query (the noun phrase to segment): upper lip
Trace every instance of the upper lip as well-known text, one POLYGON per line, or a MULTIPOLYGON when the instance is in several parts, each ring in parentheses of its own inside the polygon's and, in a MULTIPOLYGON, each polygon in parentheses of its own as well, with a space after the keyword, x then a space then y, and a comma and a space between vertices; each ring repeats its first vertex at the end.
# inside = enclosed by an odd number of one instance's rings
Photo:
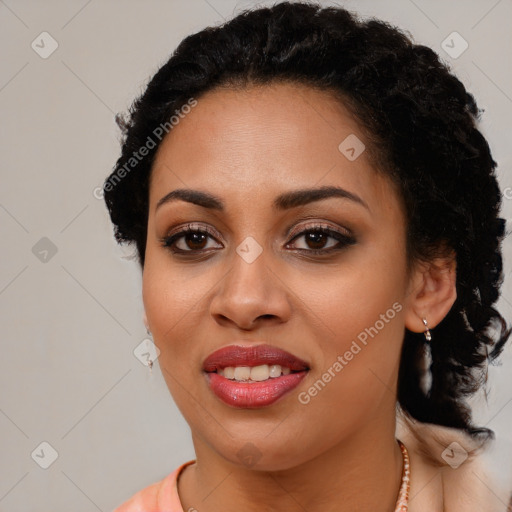
POLYGON ((309 370, 308 363, 284 350, 278 348, 267 344, 250 345, 249 346, 233 344, 217 350, 210 354, 203 362, 203 370, 207 372, 214 372, 220 368, 242 366, 252 367, 265 364, 272 365, 278 365, 290 368, 293 371, 309 370))

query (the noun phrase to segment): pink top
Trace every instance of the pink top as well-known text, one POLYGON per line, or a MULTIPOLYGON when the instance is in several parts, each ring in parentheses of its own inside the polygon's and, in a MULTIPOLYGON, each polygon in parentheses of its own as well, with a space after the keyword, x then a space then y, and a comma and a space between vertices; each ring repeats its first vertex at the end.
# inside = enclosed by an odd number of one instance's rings
POLYGON ((190 460, 177 468, 163 479, 150 485, 134 494, 130 499, 115 509, 113 512, 184 512, 178 494, 177 481, 182 470, 187 466, 196 462, 195 460, 190 460))

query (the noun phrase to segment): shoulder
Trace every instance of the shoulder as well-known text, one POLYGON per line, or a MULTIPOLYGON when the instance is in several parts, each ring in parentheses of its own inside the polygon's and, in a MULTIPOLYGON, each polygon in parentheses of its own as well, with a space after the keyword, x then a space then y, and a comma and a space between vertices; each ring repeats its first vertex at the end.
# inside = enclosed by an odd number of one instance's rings
POLYGON ((153 483, 134 494, 125 502, 112 511, 114 512, 183 512, 178 495, 177 486, 177 481, 181 472, 186 466, 196 461, 192 460, 184 463, 161 480, 153 483))
POLYGON ((158 495, 163 482, 163 479, 150 485, 134 494, 125 502, 114 510, 113 512, 146 512, 149 510, 155 510, 158 505, 158 495))
POLYGON ((397 437, 403 441, 409 452, 411 469, 411 487, 410 491, 411 512, 427 510, 431 512, 507 512, 506 490, 500 488, 490 475, 486 453, 487 443, 474 439, 464 432, 457 429, 422 423, 401 418, 397 426, 397 437))

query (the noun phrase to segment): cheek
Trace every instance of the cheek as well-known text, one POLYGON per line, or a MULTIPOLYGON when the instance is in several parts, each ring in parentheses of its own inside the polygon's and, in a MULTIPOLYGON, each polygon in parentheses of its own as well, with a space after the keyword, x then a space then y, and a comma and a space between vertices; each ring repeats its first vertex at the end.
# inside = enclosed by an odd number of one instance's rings
POLYGON ((322 381, 318 387, 322 388, 322 382, 328 383, 329 392, 322 391, 320 401, 326 406, 332 401, 356 406, 358 401, 375 401, 375 395, 394 387, 394 380, 398 372, 401 346, 404 334, 403 303, 404 275, 402 257, 399 251, 388 251, 386 255, 376 249, 375 251, 361 251, 336 272, 330 271, 301 279, 302 292, 299 297, 307 307, 303 309, 309 317, 305 321, 310 327, 317 326, 310 334, 319 348, 316 372, 311 377, 322 381))
MULTIPOLYGON (((158 265, 154 258, 147 258, 142 283, 144 305, 152 335, 153 341, 160 351, 158 361, 162 375, 176 404, 185 418, 189 418, 196 402, 190 399, 190 392, 195 397, 198 391, 193 391, 197 385, 197 374, 194 370, 200 366, 200 361, 194 359, 195 353, 191 346, 195 336, 194 325, 199 325, 200 319, 204 314, 200 306, 201 302, 200 298, 204 291, 203 287, 198 285, 197 278, 190 283, 185 278, 185 273, 173 270, 169 262, 160 261, 158 265)), ((205 422, 207 418, 199 418, 205 422)))
POLYGON ((161 351, 161 357, 165 360, 165 354, 170 350, 180 350, 190 337, 190 327, 197 316, 201 301, 201 297, 204 293, 205 288, 200 284, 201 280, 196 277, 192 278, 186 272, 180 271, 172 265, 166 255, 152 255, 150 250, 146 254, 146 259, 142 282, 142 291, 144 306, 155 343, 161 351))
MULTIPOLYGON (((392 331, 388 327, 392 324, 397 324, 396 314, 403 308, 401 303, 404 289, 403 267, 400 260, 400 255, 396 255, 396 263, 392 265, 393 255, 385 259, 374 258, 360 250, 352 260, 335 270, 329 269, 309 275, 301 274, 291 286, 297 294, 302 302, 316 319, 316 324, 330 334, 328 345, 336 344, 333 340, 340 340, 340 343, 345 343, 349 340, 356 339, 358 335, 376 324, 380 334, 386 336, 385 331, 392 331)), ((338 345, 337 349, 344 348, 338 345)))
MULTIPOLYGON (((305 410, 306 418, 317 418, 330 411, 332 422, 324 431, 324 442, 328 443, 342 432, 348 434, 358 425, 377 420, 384 409, 393 407, 403 333, 403 306, 397 293, 388 276, 380 279, 366 272, 342 277, 335 281, 330 280, 331 293, 313 293, 308 295, 315 303, 306 302, 315 313, 307 322, 311 325, 316 324, 322 329, 312 334, 318 352, 317 364, 298 400, 305 410)), ((321 282, 317 280, 316 287, 326 283, 321 282)))

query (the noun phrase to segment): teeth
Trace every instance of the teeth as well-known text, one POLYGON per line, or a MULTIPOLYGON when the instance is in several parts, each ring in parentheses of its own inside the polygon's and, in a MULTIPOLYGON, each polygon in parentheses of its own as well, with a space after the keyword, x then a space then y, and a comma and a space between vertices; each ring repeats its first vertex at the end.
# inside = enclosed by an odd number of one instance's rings
MULTIPOLYGON (((250 372, 249 378, 253 381, 263 381, 269 378, 269 365, 259 365, 261 366, 251 367, 250 372)), ((236 368, 235 373, 235 379, 238 380, 237 375, 238 368, 236 368)))
POLYGON ((234 372, 234 379, 240 381, 244 380, 249 380, 251 376, 251 367, 242 366, 240 367, 235 367, 234 372))
POLYGON ((269 373, 270 377, 275 378, 280 376, 281 374, 282 369, 280 365, 271 365, 269 369, 269 373))
POLYGON ((291 369, 287 367, 282 367, 279 365, 264 365, 252 367, 245 366, 220 368, 217 371, 218 374, 230 380, 255 382, 264 381, 270 378, 276 378, 282 375, 287 375, 291 373, 291 369))

